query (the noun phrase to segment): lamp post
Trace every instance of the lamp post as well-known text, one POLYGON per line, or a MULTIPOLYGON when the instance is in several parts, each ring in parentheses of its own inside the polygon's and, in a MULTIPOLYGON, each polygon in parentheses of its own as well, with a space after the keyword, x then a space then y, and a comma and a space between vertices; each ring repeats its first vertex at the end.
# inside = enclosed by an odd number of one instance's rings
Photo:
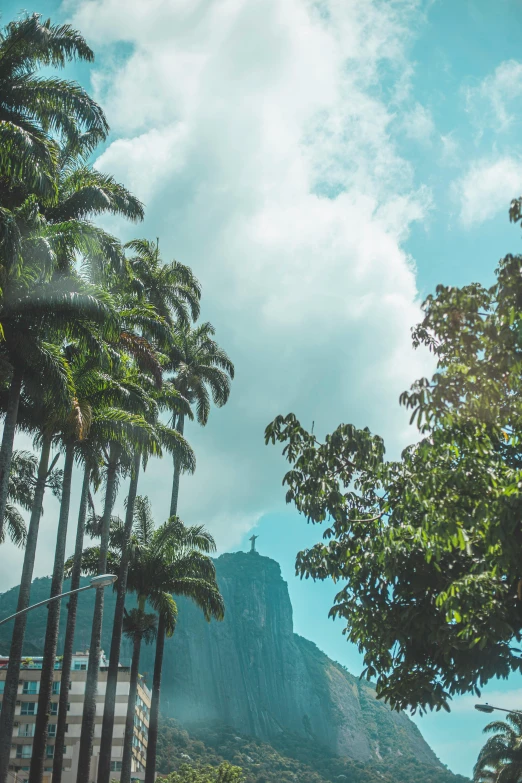
POLYGON ((114 583, 117 579, 117 575, 108 574, 104 574, 92 577, 88 585, 52 597, 39 602, 9 616, 1 620, 0 621, 0 625, 1 625, 27 612, 67 596, 90 589, 102 589, 114 583))
POLYGON ((522 715, 522 711, 512 710, 504 708, 499 707, 495 707, 486 703, 484 704, 475 704, 475 709, 480 712, 489 714, 496 710, 506 712, 506 713, 522 715))

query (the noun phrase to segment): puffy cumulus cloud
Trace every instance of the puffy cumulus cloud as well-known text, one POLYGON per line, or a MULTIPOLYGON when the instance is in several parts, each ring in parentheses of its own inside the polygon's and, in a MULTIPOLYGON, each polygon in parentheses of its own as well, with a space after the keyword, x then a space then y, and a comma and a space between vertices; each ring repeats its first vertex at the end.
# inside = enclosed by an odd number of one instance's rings
POLYGON ((495 70, 476 85, 464 87, 464 91, 467 108, 480 131, 490 128, 497 132, 510 130, 516 118, 514 102, 517 101, 517 106, 522 92, 522 63, 512 59, 501 63, 495 70))
MULTIPOLYGON (((72 21, 98 50, 94 87, 117 137, 95 164, 123 180, 147 203, 147 220, 139 232, 160 239, 165 257, 175 257, 192 266, 203 284, 203 317, 215 324, 218 340, 234 359, 237 375, 228 406, 213 413, 205 430, 189 424, 186 431, 199 456, 196 476, 182 478, 180 511, 185 519, 209 523, 222 547, 231 547, 265 513, 283 507, 281 481, 284 465, 277 449, 264 447, 263 429, 276 414, 293 411, 319 434, 346 420, 381 432, 395 449, 412 436, 398 407, 398 394, 426 369, 426 357, 411 350, 410 328, 419 317, 414 262, 403 249, 412 222, 422 220, 430 206, 430 193, 415 182, 411 165, 396 152, 392 127, 399 111, 413 111, 426 127, 427 119, 408 103, 405 75, 413 71, 406 55, 413 30, 423 19, 422 3, 411 0, 284 0, 150 0, 146 3, 117 0, 75 0, 71 7, 72 21)), ((141 490, 150 494, 159 519, 166 514, 170 492, 170 464, 166 460, 149 465, 141 490)))
POLYGON ((468 228, 492 218, 498 213, 506 210, 512 198, 522 191, 522 159, 506 156, 493 161, 489 159, 483 159, 472 163, 467 172, 452 185, 453 194, 459 205, 460 211, 460 219, 463 225, 468 228))

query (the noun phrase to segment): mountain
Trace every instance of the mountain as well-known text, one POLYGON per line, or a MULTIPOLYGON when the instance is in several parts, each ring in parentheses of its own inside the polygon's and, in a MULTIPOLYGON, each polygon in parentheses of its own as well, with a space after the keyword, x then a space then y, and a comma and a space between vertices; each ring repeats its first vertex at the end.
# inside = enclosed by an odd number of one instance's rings
MULTIPOLYGON (((223 554, 215 560, 218 581, 225 600, 226 616, 224 621, 207 623, 194 605, 182 598, 179 602, 179 621, 174 637, 166 642, 162 692, 162 712, 193 734, 214 726, 226 727, 275 748, 282 744, 306 747, 312 745, 328 756, 345 757, 361 765, 382 765, 389 770, 391 765, 398 770, 391 780, 404 781, 399 768, 414 763, 419 770, 438 771, 437 781, 456 781, 455 777, 442 766, 414 723, 403 713, 395 713, 375 698, 374 687, 350 674, 344 667, 328 658, 316 645, 293 632, 292 605, 278 563, 257 553, 223 554)), ((41 608, 28 615, 25 654, 38 654, 44 644, 46 610, 41 608)), ((88 646, 94 594, 88 590, 80 596, 76 648, 88 646)), ((103 644, 108 651, 115 597, 107 590, 103 644)), ((0 618, 15 611, 17 589, 0 595, 0 618)), ((36 602, 48 596, 49 579, 37 579, 33 584, 31 601, 36 602)), ((151 674, 153 669, 153 649, 144 647, 140 669, 151 674)), ((5 626, 0 629, 0 653, 8 652, 8 630, 5 626)), ((62 612, 59 644, 63 641, 66 612, 62 612)), ((131 653, 128 645, 123 651, 122 660, 131 653)))

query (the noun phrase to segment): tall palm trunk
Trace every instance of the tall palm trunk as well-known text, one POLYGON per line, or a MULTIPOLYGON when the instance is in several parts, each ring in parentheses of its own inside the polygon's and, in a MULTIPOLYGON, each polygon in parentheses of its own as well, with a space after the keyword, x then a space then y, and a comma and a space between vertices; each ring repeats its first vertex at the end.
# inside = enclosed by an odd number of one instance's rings
POLYGON ((102 727, 98 768, 98 783, 109 783, 110 779, 111 754, 116 698, 117 683, 127 583, 130 554, 129 542, 132 531, 135 501, 137 492, 141 460, 141 453, 137 451, 134 458, 134 462, 127 500, 126 514, 122 547, 122 556, 117 583, 117 596, 115 609, 106 689, 104 713, 102 727))
MULTIPOLYGON (((104 589, 96 590, 86 683, 79 752, 77 783, 90 783, 90 765, 93 742, 96 711, 96 699, 99 667, 100 661, 104 597, 104 589)), ((98 573, 102 574, 106 572, 111 514, 114 505, 117 473, 120 453, 120 447, 113 441, 110 446, 109 460, 107 470, 106 491, 102 524, 98 573)))
MULTIPOLYGON (((174 470, 172 490, 170 510, 170 516, 176 515, 178 502, 180 474, 181 471, 179 458, 173 457, 174 466, 174 470)), ((184 414, 180 413, 178 418, 176 429, 182 436, 184 431, 184 414)))
POLYGON ((163 658, 165 639, 165 622, 163 617, 160 613, 158 624, 154 667, 149 725, 145 778, 144 783, 154 783, 155 779, 159 714, 160 694, 163 658))
POLYGON ((15 431, 17 421, 22 382, 22 374, 20 370, 14 369, 9 391, 2 441, 0 448, 0 542, 3 538, 4 530, 4 520, 7 501, 9 478, 13 449, 15 431))
MULTIPOLYGON (((29 777, 29 783, 41 783, 46 755, 46 749, 48 734, 48 723, 54 676, 54 671, 58 638, 61 603, 58 599, 49 604, 40 683, 40 687, 29 777)), ((74 440, 70 439, 66 444, 61 501, 55 555, 51 585, 50 598, 63 593, 63 579, 67 533, 70 504, 72 473, 74 462, 74 440)))
MULTIPOLYGON (((159 719, 159 712, 161 681, 165 639, 165 622, 163 617, 160 613, 158 624, 154 668, 148 739, 145 778, 144 783, 154 783, 155 778, 159 719)), ((174 460, 174 470, 173 487, 171 499, 170 516, 177 516, 177 510, 179 494, 179 461, 174 460)), ((181 435, 184 429, 184 415, 180 413, 177 428, 181 435)))
POLYGON ((128 702, 124 735, 124 741, 122 755, 122 766, 120 778, 120 783, 130 783, 132 758, 132 742, 134 731, 134 722, 138 675, 142 636, 136 632, 134 637, 133 646, 133 652, 131 665, 128 702))
MULTIPOLYGON (((8 772, 9 760, 20 669, 27 614, 23 614, 14 621, 12 640, 9 655, 9 662, 6 675, 2 707, 0 715, 0 783, 6 783, 8 772)), ((26 543, 23 567, 17 605, 17 612, 29 607, 30 594, 38 535, 46 482, 48 477, 51 442, 51 435, 44 435, 41 452, 26 543)))
MULTIPOLYGON (((78 595, 74 594, 69 597, 67 622, 64 643, 59 703, 52 776, 53 783, 61 783, 63 767, 64 748, 67 718, 67 708, 69 696, 70 674, 71 670, 76 619, 78 595)), ((90 477, 90 467, 86 465, 84 475, 79 512, 70 589, 75 590, 80 586, 81 568, 84 535, 87 512, 90 477)))

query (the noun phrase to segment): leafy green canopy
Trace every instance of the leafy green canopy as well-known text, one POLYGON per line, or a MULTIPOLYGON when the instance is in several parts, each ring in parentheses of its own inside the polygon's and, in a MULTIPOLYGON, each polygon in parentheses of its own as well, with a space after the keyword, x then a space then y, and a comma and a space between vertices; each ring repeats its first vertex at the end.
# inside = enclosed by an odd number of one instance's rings
POLYGON ((377 678, 377 691, 393 708, 448 709, 452 695, 478 690, 492 678, 522 670, 522 657, 518 647, 522 634, 522 256, 506 256, 497 267, 495 285, 488 289, 476 283, 462 288, 439 287, 424 303, 424 320, 414 331, 414 345, 427 345, 437 361, 437 369, 431 380, 421 378, 401 399, 420 429, 421 440, 405 449, 398 461, 386 461, 383 440, 368 430, 342 424, 322 443, 303 428, 293 414, 277 417, 266 429, 266 441, 285 443, 284 454, 292 466, 282 482, 288 486, 287 499, 313 523, 327 523, 322 542, 297 554, 296 569, 301 577, 325 580, 330 577, 342 584, 329 615, 346 619, 345 633, 364 655, 366 678, 377 678))
POLYGON ((239 767, 230 765, 227 761, 216 767, 208 766, 196 768, 189 765, 183 765, 179 770, 172 773, 165 778, 159 778, 160 783, 242 783, 245 779, 242 771, 239 767))

